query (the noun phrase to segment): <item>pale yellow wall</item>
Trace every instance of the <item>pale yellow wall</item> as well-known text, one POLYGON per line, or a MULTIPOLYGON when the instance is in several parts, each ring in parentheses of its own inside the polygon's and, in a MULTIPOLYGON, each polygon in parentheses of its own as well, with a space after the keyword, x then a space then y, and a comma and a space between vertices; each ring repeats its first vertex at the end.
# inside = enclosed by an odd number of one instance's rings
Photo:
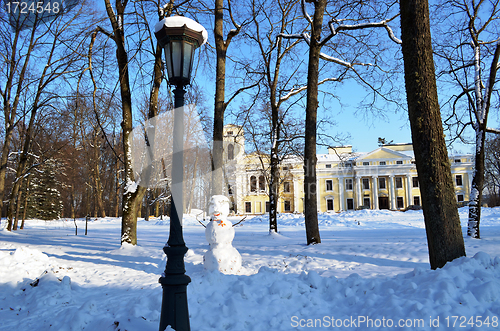
POLYGON ((360 161, 364 161, 368 159, 389 159, 398 158, 398 156, 393 153, 387 152, 389 151, 380 150, 376 152, 370 155, 369 155, 367 159, 360 160, 360 161))
MULTIPOLYGON (((327 208, 326 197, 331 196, 334 200, 334 210, 339 211, 341 207, 341 201, 339 191, 339 180, 353 178, 353 190, 345 190, 345 181, 341 187, 344 187, 343 198, 344 208, 347 208, 346 198, 353 199, 355 208, 359 207, 355 177, 338 177, 339 170, 337 162, 322 161, 318 165, 318 181, 317 185, 318 203, 318 208, 321 212, 325 212, 327 208), (332 180, 333 191, 326 191, 326 179, 332 180), (326 163, 332 165, 331 171, 325 167, 326 163)), ((291 212, 295 211, 303 212, 304 208, 303 203, 304 189, 302 167, 301 162, 291 165, 285 165, 290 167, 287 179, 290 183, 290 192, 286 193, 281 184, 279 202, 279 212, 284 212, 284 201, 290 201, 291 212), (298 184, 294 187, 293 182, 294 178, 298 184)), ((416 168, 410 169, 406 166, 402 170, 401 176, 394 172, 394 207, 397 208, 397 197, 402 197, 404 206, 413 205, 413 197, 419 196, 421 205, 421 197, 419 188, 413 188, 411 178, 409 183, 411 191, 411 196, 408 202, 408 184, 406 175, 409 171, 412 178, 417 176, 416 168), (402 181, 402 188, 396 188, 395 177, 400 177, 402 181)), ((462 187, 455 187, 456 194, 464 194, 464 201, 469 201, 470 181, 468 173, 471 169, 470 159, 465 156, 460 158, 462 163, 451 162, 454 183, 456 174, 462 174, 462 187)), ((366 159, 358 159, 356 163, 359 167, 364 162, 370 162, 371 166, 378 165, 380 160, 385 158, 387 167, 396 171, 398 155, 380 149, 366 159)), ((258 193, 245 196, 242 201, 252 201, 252 213, 265 213, 265 202, 269 199, 267 194, 258 193), (260 201, 260 210, 256 203, 260 201)), ((240 162, 247 171, 255 171, 256 167, 260 168, 260 160, 257 154, 246 155, 240 162)), ((368 195, 372 209, 374 204, 374 193, 373 180, 371 176, 366 176, 369 180, 370 190, 361 189, 361 197, 359 201, 363 206, 363 199, 368 195)), ((386 188, 378 190, 378 196, 390 196, 390 177, 379 175, 386 178, 386 188)), ((395 146, 383 146, 385 148, 397 151, 404 151, 411 150, 411 145, 397 145, 395 146)), ((410 159, 401 157, 405 165, 410 163, 410 159)), ((344 168, 343 176, 349 175, 348 168, 344 168)), ((243 203, 240 212, 244 212, 245 204, 243 203)), ((267 156, 263 156, 266 164, 269 160, 267 156)), ((389 198, 389 207, 392 202, 389 198)), ((450 158, 450 162, 455 159, 450 158)), ((379 185, 377 180, 377 190, 379 185)), ((385 167, 381 166, 379 170, 385 167)))

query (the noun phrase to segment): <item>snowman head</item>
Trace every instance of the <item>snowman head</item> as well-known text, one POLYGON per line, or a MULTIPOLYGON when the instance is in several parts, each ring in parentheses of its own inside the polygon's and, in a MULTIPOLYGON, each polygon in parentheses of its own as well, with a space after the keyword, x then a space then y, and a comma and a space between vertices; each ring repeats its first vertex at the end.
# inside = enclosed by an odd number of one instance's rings
POLYGON ((209 213, 212 220, 226 218, 229 213, 229 199, 226 197, 222 195, 215 195, 211 197, 209 204, 209 213))

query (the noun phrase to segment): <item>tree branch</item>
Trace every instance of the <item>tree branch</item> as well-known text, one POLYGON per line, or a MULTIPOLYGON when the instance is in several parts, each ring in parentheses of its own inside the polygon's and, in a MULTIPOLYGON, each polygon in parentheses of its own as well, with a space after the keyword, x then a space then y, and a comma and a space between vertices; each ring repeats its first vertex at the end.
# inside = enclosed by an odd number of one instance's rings
POLYGON ((340 31, 357 30, 376 27, 384 27, 388 33, 390 39, 398 44, 402 44, 402 41, 396 37, 393 31, 387 23, 390 22, 399 16, 399 12, 398 14, 389 19, 378 22, 358 24, 359 25, 345 25, 341 24, 336 28, 332 25, 341 21, 339 20, 335 19, 329 20, 329 26, 331 34, 324 39, 321 43, 323 46, 327 42, 340 31))

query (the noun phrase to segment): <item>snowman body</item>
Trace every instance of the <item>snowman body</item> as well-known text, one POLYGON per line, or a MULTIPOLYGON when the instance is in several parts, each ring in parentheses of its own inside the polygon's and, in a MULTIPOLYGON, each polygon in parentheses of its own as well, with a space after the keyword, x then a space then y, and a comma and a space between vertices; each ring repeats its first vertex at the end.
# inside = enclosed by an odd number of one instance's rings
POLYGON ((231 222, 226 219, 229 212, 229 201, 227 197, 220 195, 216 195, 211 197, 209 208, 209 212, 211 216, 210 221, 206 228, 205 233, 206 238, 209 244, 209 249, 204 256, 204 265, 206 269, 211 271, 218 270, 223 273, 234 273, 240 270, 242 261, 239 252, 231 245, 235 235, 235 231, 231 222))

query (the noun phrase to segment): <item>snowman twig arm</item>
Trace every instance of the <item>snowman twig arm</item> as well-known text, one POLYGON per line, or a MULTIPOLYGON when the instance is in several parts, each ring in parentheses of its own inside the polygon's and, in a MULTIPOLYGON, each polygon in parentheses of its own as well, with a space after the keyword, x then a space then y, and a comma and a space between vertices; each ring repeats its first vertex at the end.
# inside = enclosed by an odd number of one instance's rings
POLYGON ((246 215, 245 217, 238 222, 232 225, 232 227, 233 227, 243 222, 247 217, 246 215))
POLYGON ((206 227, 206 225, 201 222, 197 217, 196 215, 196 219, 205 229, 206 227))

